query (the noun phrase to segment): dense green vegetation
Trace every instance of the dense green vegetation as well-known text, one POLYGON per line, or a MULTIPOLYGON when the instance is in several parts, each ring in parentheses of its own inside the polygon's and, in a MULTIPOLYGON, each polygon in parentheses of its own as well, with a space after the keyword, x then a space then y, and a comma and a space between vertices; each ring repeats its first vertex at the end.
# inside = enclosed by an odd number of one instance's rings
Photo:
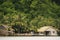
POLYGON ((3 25, 1 24, 6 25, 12 26, 13 29, 17 32, 29 32, 27 31, 31 30, 37 31, 37 29, 43 26, 54 26, 56 28, 60 29, 60 0, 0 0, 0 25, 3 25))

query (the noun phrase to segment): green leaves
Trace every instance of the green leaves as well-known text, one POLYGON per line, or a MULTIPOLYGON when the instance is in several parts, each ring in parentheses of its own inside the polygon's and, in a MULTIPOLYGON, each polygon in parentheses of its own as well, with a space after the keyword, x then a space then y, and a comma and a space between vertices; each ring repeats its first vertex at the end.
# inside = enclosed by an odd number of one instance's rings
POLYGON ((60 27, 59 23, 60 25, 60 20, 59 22, 60 18, 60 5, 58 5, 54 2, 53 2, 50 0, 2 0, 4 1, 0 0, 1 1, 0 5, 1 3, 0 8, 0 21, 1 19, 0 24, 4 24, 12 26, 13 25, 15 25, 14 27, 16 27, 17 24, 17 27, 19 28, 14 28, 16 31, 20 31, 20 26, 22 29, 21 30, 23 31, 26 30, 24 31, 31 30, 37 31, 37 29, 43 26, 55 26, 56 28, 60 28, 59 25, 60 27), (19 25, 19 26, 18 27, 18 25, 19 25))

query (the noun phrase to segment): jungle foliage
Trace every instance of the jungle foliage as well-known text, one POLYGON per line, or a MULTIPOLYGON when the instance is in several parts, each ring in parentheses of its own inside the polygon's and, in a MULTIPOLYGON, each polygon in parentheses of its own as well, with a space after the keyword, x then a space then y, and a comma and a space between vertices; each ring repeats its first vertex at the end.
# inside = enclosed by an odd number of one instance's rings
POLYGON ((1 24, 6 25, 12 26, 13 29, 17 32, 29 32, 27 31, 31 30, 37 31, 37 29, 43 26, 53 26, 58 29, 60 30, 60 0, 0 0, 0 25, 3 25, 1 24))

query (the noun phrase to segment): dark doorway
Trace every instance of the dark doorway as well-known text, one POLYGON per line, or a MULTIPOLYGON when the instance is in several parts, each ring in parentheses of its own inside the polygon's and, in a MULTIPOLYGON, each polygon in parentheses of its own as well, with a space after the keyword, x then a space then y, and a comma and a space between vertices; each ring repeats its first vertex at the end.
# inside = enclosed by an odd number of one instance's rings
POLYGON ((48 36, 49 36, 50 31, 45 31, 45 35, 48 36))

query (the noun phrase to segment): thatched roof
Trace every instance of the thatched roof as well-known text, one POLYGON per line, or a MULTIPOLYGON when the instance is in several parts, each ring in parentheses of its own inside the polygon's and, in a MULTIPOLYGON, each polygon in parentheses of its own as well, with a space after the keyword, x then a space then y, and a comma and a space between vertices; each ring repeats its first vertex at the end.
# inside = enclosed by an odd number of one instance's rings
POLYGON ((5 29, 5 27, 4 26, 0 26, 0 29, 5 29))
POLYGON ((8 28, 8 26, 6 25, 2 25, 1 24, 0 29, 4 29, 7 30, 8 28))
POLYGON ((50 28, 56 29, 51 26, 43 26, 45 27, 40 27, 42 28, 38 29, 38 32, 43 32, 50 28))

